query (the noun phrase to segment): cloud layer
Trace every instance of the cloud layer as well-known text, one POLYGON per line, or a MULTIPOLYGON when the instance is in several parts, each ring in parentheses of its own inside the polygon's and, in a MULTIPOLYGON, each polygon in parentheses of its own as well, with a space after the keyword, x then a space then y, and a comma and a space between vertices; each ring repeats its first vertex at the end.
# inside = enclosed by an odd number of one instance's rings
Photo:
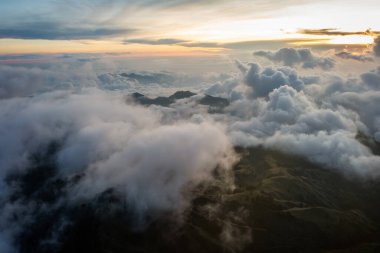
POLYGON ((374 48, 373 48, 375 56, 380 57, 380 37, 379 35, 376 39, 375 37, 374 44, 374 48))
POLYGON ((28 98, 1 99, 0 122, 0 168, 1 208, 0 216, 1 240, 9 244, 28 222, 33 213, 45 212, 57 205, 64 206, 90 201, 110 189, 114 189, 127 203, 130 211, 135 217, 136 226, 143 225, 147 216, 151 217, 156 213, 166 211, 181 214, 195 195, 192 191, 200 184, 214 180, 215 170, 225 171, 231 168, 236 159, 230 142, 222 126, 209 121, 201 123, 181 122, 166 125, 162 123, 162 112, 124 103, 123 96, 111 94, 105 91, 94 90, 90 89, 80 94, 73 94, 69 91, 54 92, 28 98), (21 195, 17 201, 8 200, 18 191, 18 187, 10 185, 7 179, 10 175, 25 175, 42 161, 37 162, 35 157, 42 157, 43 161, 51 160, 56 168, 56 177, 64 179, 80 176, 80 180, 68 187, 60 198, 41 209, 31 200, 26 199, 21 195), (25 213, 29 214, 20 219, 11 218, 25 213), (59 147, 54 151, 49 151, 53 144, 59 147))
POLYGON ((252 88, 252 95, 255 97, 265 97, 272 91, 277 88, 284 85, 288 85, 292 87, 297 90, 301 90, 303 88, 304 84, 303 80, 299 77, 297 72, 293 69, 288 67, 279 67, 277 68, 267 67, 263 69, 260 65, 253 63, 255 64, 251 64, 246 74, 245 79, 246 84, 252 88))
POLYGON ((255 116, 246 121, 237 121, 231 127, 232 135, 234 139, 234 143, 246 146, 255 146, 262 145, 267 148, 276 149, 286 152, 304 156, 310 160, 324 166, 340 170, 346 174, 354 173, 364 177, 377 178, 380 174, 380 157, 372 154, 368 147, 365 146, 355 139, 357 128, 356 117, 348 112, 344 111, 325 108, 320 108, 304 93, 286 85, 272 91, 269 95, 268 101, 261 101, 259 109, 255 116))
POLYGON ((38 23, 33 23, 21 24, 18 26, 0 27, 0 39, 8 38, 11 39, 32 39, 55 40, 74 40, 97 39, 107 38, 119 36, 123 36, 135 30, 131 29, 108 27, 65 27, 61 24, 57 23, 42 22, 38 23))
POLYGON ((334 55, 340 58, 345 59, 354 60, 362 62, 372 62, 375 60, 371 57, 366 55, 362 55, 354 54, 346 51, 342 51, 337 53, 334 55))
MULTIPOLYGON (((135 227, 141 227, 151 219, 165 213, 181 217, 191 206, 191 202, 203 185, 211 185, 222 180, 224 187, 232 189, 233 181, 229 173, 237 159, 233 147, 263 147, 303 157, 323 168, 337 171, 351 178, 365 180, 378 180, 380 175, 380 159, 375 148, 380 142, 380 68, 366 70, 358 76, 321 72, 310 74, 313 66, 329 70, 335 62, 315 55, 310 50, 285 48, 275 52, 259 52, 274 62, 271 66, 263 66, 253 61, 247 64, 236 61, 238 73, 218 73, 205 78, 194 78, 182 73, 162 71, 134 71, 130 70, 99 74, 94 67, 96 61, 73 61, 77 64, 25 66, 0 65, 0 74, 0 232, 0 249, 10 252, 17 251, 17 237, 40 215, 46 215, 54 210, 65 210, 70 207, 98 201, 102 196, 110 194, 125 204, 127 213, 133 217, 135 227), (225 97, 222 110, 209 110, 208 103, 202 103, 203 94, 178 99, 166 107, 155 105, 139 106, 125 96, 125 90, 116 88, 125 85, 127 92, 134 92, 136 87, 152 90, 156 87, 178 88, 191 86, 199 90, 200 83, 205 94, 225 97), (42 201, 37 192, 48 184, 55 184, 54 179, 64 183, 52 202, 42 201), (36 172, 37 183, 26 190, 22 179, 36 172)), ((55 232, 56 240, 70 221, 66 215, 60 215, 55 232)), ((224 240, 233 242, 237 239, 222 233, 224 240)), ((162 90, 158 89, 157 95, 162 96, 162 90)), ((230 230, 227 222, 225 230, 230 230)))
POLYGON ((283 65, 292 67, 296 65, 302 65, 303 68, 312 68, 319 67, 325 70, 328 70, 334 67, 335 62, 332 58, 326 57, 320 57, 316 56, 308 49, 283 48, 282 48, 275 52, 269 51, 258 51, 254 53, 254 55, 266 58, 272 61, 282 63, 283 65))

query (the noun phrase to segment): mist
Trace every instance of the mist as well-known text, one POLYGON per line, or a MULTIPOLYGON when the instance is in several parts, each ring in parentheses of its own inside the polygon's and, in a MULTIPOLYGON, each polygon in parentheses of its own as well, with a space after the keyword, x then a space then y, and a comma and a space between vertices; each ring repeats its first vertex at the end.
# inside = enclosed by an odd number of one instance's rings
MULTIPOLYGON (((109 194, 125 207, 122 212, 128 219, 131 231, 143 231, 153 222, 169 212, 179 227, 186 221, 186 215, 193 209, 193 201, 208 188, 217 185, 226 192, 234 193, 235 185, 233 169, 242 157, 235 149, 244 148, 263 148, 301 157, 323 169, 334 171, 352 180, 378 181, 380 174, 380 157, 373 148, 380 142, 380 111, 378 106, 380 99, 379 68, 369 69, 354 77, 333 71, 335 65, 345 65, 347 59, 338 56, 334 58, 318 56, 310 50, 285 48, 275 52, 255 52, 250 62, 231 61, 232 72, 198 74, 168 71, 131 70, 121 71, 121 65, 110 72, 98 71, 93 61, 80 61, 76 67, 65 64, 52 67, 2 65, 0 69, 3 74, 0 81, 0 249, 4 252, 22 252, 17 245, 18 238, 37 221, 38 217, 60 211, 52 233, 41 241, 53 249, 59 248, 61 235, 70 227, 73 207, 95 203, 109 194), (130 96, 135 91, 154 98, 184 89, 192 90, 196 95, 173 100, 169 105, 142 105, 130 96), (52 200, 47 201, 40 196, 42 187, 50 187, 58 182, 62 182, 52 200), (223 106, 204 103, 205 96, 223 99, 223 106), (258 58, 265 57, 275 63, 266 66, 258 58), (33 177, 32 187, 25 182, 33 177), (361 141, 358 136, 365 136, 366 142, 361 141), (313 68, 327 70, 322 72, 313 68)), ((250 228, 238 228, 232 224, 245 222, 239 216, 240 210, 229 214, 218 237, 224 246, 232 251, 239 251, 252 242, 250 228)), ((110 206, 105 213, 112 213, 119 208, 110 206)), ((211 208, 221 208, 220 202, 211 208)), ((92 204, 102 211, 101 205, 92 204)))

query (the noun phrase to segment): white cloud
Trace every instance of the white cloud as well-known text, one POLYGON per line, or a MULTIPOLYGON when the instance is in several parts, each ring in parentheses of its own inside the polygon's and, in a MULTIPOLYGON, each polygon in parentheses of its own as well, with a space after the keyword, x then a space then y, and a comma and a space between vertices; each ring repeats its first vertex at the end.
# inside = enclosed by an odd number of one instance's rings
MULTIPOLYGON (((123 92, 108 91, 104 86, 115 85, 117 81, 124 82, 121 73, 104 74, 99 80, 90 62, 75 70, 64 64, 61 68, 0 67, 4 73, 0 88, 2 99, 0 100, 0 249, 10 250, 14 240, 25 224, 29 224, 35 218, 35 213, 49 212, 50 209, 89 202, 110 189, 126 202, 131 214, 135 215, 136 225, 142 225, 148 215, 169 211, 181 215, 197 193, 193 191, 202 184, 212 183, 215 178, 214 172, 217 167, 221 172, 228 172, 236 160, 233 146, 262 146, 307 158, 309 161, 348 175, 366 179, 379 179, 380 174, 380 157, 356 139, 357 132, 362 132, 367 138, 380 141, 380 105, 379 70, 368 71, 357 77, 329 76, 319 72, 318 75, 302 75, 305 73, 287 66, 262 67, 255 63, 245 65, 238 62, 240 73, 214 75, 204 79, 193 78, 185 74, 162 72, 127 72, 135 74, 131 76, 145 81, 145 88, 151 88, 150 81, 156 82, 156 78, 165 78, 159 86, 165 85, 169 81, 173 87, 183 87, 199 80, 209 81, 202 89, 206 93, 228 98, 231 104, 225 108, 225 114, 208 114, 206 106, 198 105, 203 93, 188 98, 178 100, 166 108, 153 105, 148 107, 127 103, 123 92), (71 181, 52 205, 39 205, 31 198, 20 195, 16 201, 8 201, 12 194, 20 192, 21 186, 6 179, 11 175, 23 175, 37 165, 35 157, 46 158, 53 163, 56 170, 55 177, 71 181), (79 84, 79 89, 67 87, 57 92, 56 83, 79 84)), ((228 219, 220 236, 227 242, 235 243, 243 231, 235 230, 228 219)), ((300 63, 292 59, 287 64, 296 65, 300 63)), ((134 81, 136 86, 144 86, 144 82, 134 81)), ((249 237, 242 237, 242 243, 249 242, 249 237)), ((225 178, 229 187, 231 178, 225 178)))
POLYGON ((245 76, 245 81, 248 86, 252 88, 252 97, 264 97, 268 95, 271 91, 284 85, 290 86, 297 90, 301 90, 303 88, 304 84, 303 80, 299 77, 297 72, 293 69, 288 67, 278 67, 274 68, 270 67, 263 68, 259 65, 254 63, 249 65, 250 67, 245 76))
MULTIPOLYGON (((246 80, 252 80, 246 84, 252 88, 253 95, 259 88, 266 91, 258 94, 269 92, 267 97, 255 97, 253 101, 243 100, 233 103, 233 111, 242 107, 235 107, 242 101, 246 101, 244 108, 251 107, 251 112, 239 119, 240 114, 234 113, 237 117, 231 122, 230 133, 234 144, 245 146, 262 146, 272 149, 278 149, 284 152, 303 156, 311 161, 327 167, 336 169, 346 174, 355 174, 367 178, 377 178, 380 174, 380 157, 375 155, 355 138, 359 130, 365 132, 373 137, 377 136, 379 131, 378 127, 380 111, 377 109, 378 91, 366 91, 369 89, 354 83, 346 86, 341 80, 333 85, 327 85, 323 88, 319 85, 316 93, 311 92, 304 85, 293 88, 282 81, 277 83, 272 80, 280 80, 284 78, 267 78, 268 82, 262 82, 258 65, 252 64, 252 69, 247 72, 246 80), (346 92, 345 89, 356 90, 356 92, 346 92)), ((298 76, 295 72, 292 76, 298 76)))
POLYGON ((375 56, 380 57, 380 36, 376 38, 375 37, 373 50, 375 55, 375 56))
POLYGON ((335 65, 335 60, 329 57, 322 57, 316 56, 312 53, 310 49, 281 48, 277 51, 273 52, 274 51, 258 51, 253 54, 257 56, 263 57, 275 62, 279 62, 286 66, 292 67, 298 65, 302 65, 303 68, 307 69, 312 68, 319 67, 325 70, 332 69, 335 65))
POLYGON ((202 123, 184 122, 177 122, 174 118, 169 126, 162 123, 163 115, 157 108, 148 108, 125 104, 123 95, 90 89, 76 94, 66 91, 47 93, 33 97, 0 100, 0 175, 0 227, 2 231, 0 238, 5 241, 14 236, 33 218, 35 213, 47 211, 57 205, 68 205, 66 197, 74 204, 83 201, 92 199, 108 189, 114 189, 129 205, 132 212, 138 216, 137 225, 144 221, 146 215, 152 216, 155 212, 169 211, 181 214, 195 195, 192 191, 200 184, 213 181, 216 168, 226 172, 236 160, 232 146, 222 126, 204 119, 202 123), (23 199, 20 203, 10 202, 8 198, 19 188, 9 184, 6 179, 8 175, 23 175, 36 165, 33 158, 37 155, 46 158, 52 158, 56 166, 58 178, 66 179, 77 175, 82 175, 80 181, 66 188, 66 195, 47 206, 34 205, 33 200, 23 199), (10 219, 8 214, 25 217, 16 220, 10 219), (51 144, 56 144, 57 149, 51 153, 51 144))

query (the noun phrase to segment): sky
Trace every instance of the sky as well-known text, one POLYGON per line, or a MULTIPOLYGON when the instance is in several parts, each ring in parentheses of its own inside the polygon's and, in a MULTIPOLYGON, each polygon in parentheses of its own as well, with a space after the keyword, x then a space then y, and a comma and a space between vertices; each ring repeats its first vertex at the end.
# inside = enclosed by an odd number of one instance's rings
POLYGON ((25 232, 39 230, 40 218, 62 210, 54 221, 46 236, 32 240, 48 252, 61 252, 56 248, 72 221, 70 207, 92 202, 110 189, 124 199, 140 223, 170 211, 182 216, 191 208, 197 187, 209 183, 215 185, 219 177, 214 170, 219 167, 224 186, 234 189, 230 171, 239 159, 235 147, 262 148, 299 156, 321 167, 364 182, 380 182, 380 29, 379 0, 236 0, 164 0, 0 0, 0 253, 25 252, 21 241, 25 232), (34 194, 23 193, 24 182, 37 170, 46 166, 55 170, 38 184, 34 194), (55 185, 58 179, 65 181, 55 200, 43 200, 47 184, 55 185), (181 99, 181 93, 171 96, 178 91, 190 91, 191 96, 181 99), (57 250, 49 251, 46 245, 57 250))
POLYGON ((0 54, 63 53, 127 53, 131 56, 188 56, 211 55, 248 50, 275 49, 286 46, 305 46, 317 48, 357 47, 362 48, 372 44, 374 36, 380 32, 380 18, 378 11, 380 4, 377 0, 356 1, 352 0, 322 0, 318 1, 300 0, 239 0, 235 1, 213 0, 200 1, 176 0, 161 1, 145 0, 91 0, 2 0, 0 4, 0 54))

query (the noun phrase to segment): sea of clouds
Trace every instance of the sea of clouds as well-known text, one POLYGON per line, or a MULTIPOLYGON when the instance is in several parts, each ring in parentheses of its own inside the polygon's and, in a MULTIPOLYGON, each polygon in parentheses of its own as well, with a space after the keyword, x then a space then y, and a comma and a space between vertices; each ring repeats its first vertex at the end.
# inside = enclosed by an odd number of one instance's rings
POLYGON ((254 59, 261 57, 274 62, 266 67, 256 62, 246 63, 236 61, 237 71, 232 74, 214 74, 196 78, 172 72, 154 72, 96 73, 90 60, 77 65, 69 64, 38 66, 0 65, 0 252, 17 252, 17 237, 36 215, 47 213, 54 209, 89 201, 110 189, 114 190, 125 200, 130 212, 137 220, 136 226, 143 226, 148 216, 167 211, 181 214, 187 209, 195 195, 194 191, 198 186, 215 181, 215 170, 220 170, 227 187, 233 189, 229 172, 238 160, 234 147, 263 147, 301 156, 323 167, 339 171, 345 175, 363 180, 378 180, 380 173, 380 157, 357 139, 359 133, 375 145, 380 143, 380 68, 370 69, 357 76, 343 76, 330 71, 338 64, 350 64, 368 59, 376 64, 380 39, 376 39, 373 54, 360 57, 319 56, 307 49, 284 48, 277 51, 260 51, 253 54, 254 59), (45 165, 48 161, 52 168, 52 180, 62 179, 71 181, 54 201, 47 203, 23 194, 21 183, 13 178, 25 176, 32 170, 45 165), (178 101, 169 107, 138 105, 126 97, 127 93, 144 89, 168 87, 172 90, 193 87, 198 95, 178 101), (231 102, 222 113, 209 113, 207 109, 198 102, 203 93, 226 98, 231 102))

